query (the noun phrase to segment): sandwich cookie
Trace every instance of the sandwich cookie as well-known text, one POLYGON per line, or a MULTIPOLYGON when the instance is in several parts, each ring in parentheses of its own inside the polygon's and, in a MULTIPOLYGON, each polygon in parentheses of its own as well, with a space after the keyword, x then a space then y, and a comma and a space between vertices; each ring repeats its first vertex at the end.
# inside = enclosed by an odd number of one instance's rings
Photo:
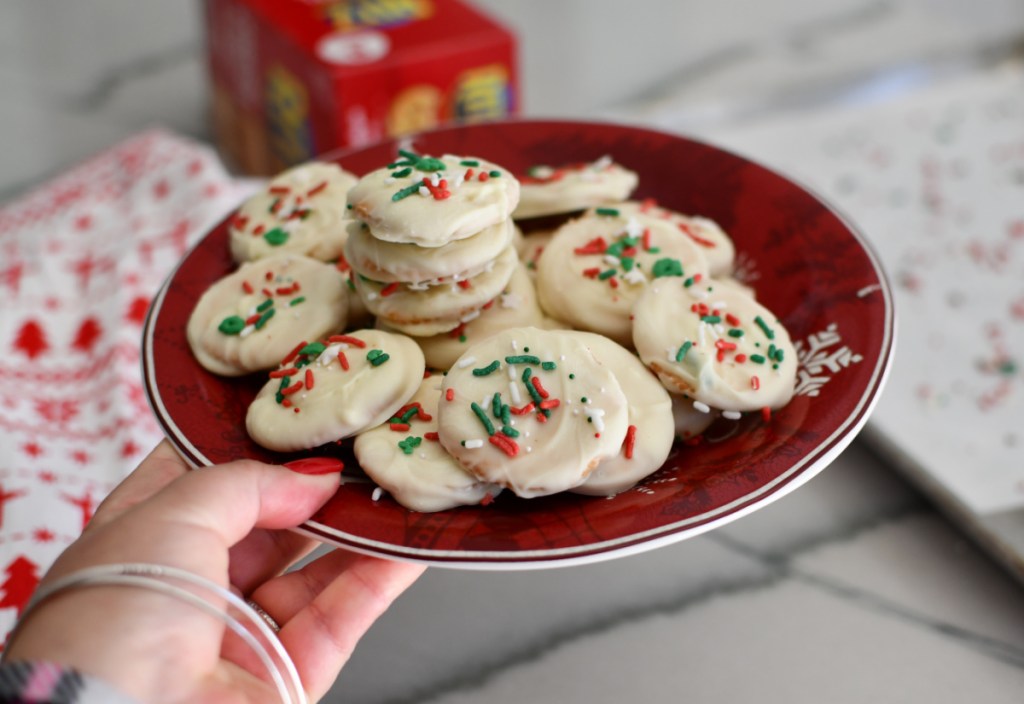
POLYGON ((362 433, 355 439, 354 452, 361 467, 379 486, 390 494, 403 506, 413 511, 434 512, 455 507, 489 502, 503 489, 499 486, 480 481, 465 471, 440 444, 438 437, 437 409, 441 393, 442 378, 438 375, 425 378, 411 399, 383 424, 362 433))
POLYGON ((323 261, 334 261, 341 253, 345 242, 346 210, 346 196, 350 188, 355 185, 357 178, 334 163, 310 162, 285 171, 273 178, 265 188, 245 201, 229 224, 229 239, 232 256, 236 262, 246 262, 281 253, 301 254, 323 261))
POLYGON ((628 421, 627 431, 620 451, 611 457, 604 459, 582 484, 572 489, 575 493, 606 496, 617 494, 628 489, 663 465, 671 449, 675 434, 670 396, 657 378, 633 353, 607 338, 593 333, 583 332, 565 332, 584 343, 598 360, 613 372, 626 397, 628 421))
POLYGON ((257 261, 244 264, 234 272, 216 282, 201 296, 188 321, 186 335, 193 353, 202 366, 213 373, 225 376, 237 376, 260 370, 273 368, 290 349, 296 339, 314 339, 342 329, 346 323, 349 297, 344 274, 335 267, 300 255, 277 254, 257 261))
POLYGON ((601 461, 619 452, 629 424, 626 398, 611 369, 601 364, 580 339, 560 331, 546 331, 533 328, 514 328, 495 335, 465 351, 445 377, 438 411, 440 444, 468 471, 482 481, 498 484, 527 499, 563 491, 581 484, 601 461))
POLYGON ((282 359, 279 368, 269 373, 269 379, 250 405, 246 417, 246 427, 251 439, 269 450, 285 452, 307 449, 357 434, 390 418, 414 394, 423 378, 425 368, 422 354, 416 344, 406 337, 377 330, 360 330, 347 334, 329 336, 322 340, 298 345, 282 359))
POLYGON ((626 200, 638 185, 638 174, 617 164, 610 157, 606 156, 591 163, 576 164, 559 167, 542 165, 532 166, 521 179, 520 201, 512 215, 516 220, 581 211, 587 208, 626 200))
POLYGON ((656 372, 668 391, 692 397, 698 409, 717 408, 724 412, 739 412, 778 408, 788 403, 794 392, 797 364, 796 353, 786 329, 772 312, 739 289, 715 280, 695 283, 676 277, 655 280, 634 306, 633 334, 636 348, 643 362, 656 372))
POLYGON ((545 249, 538 268, 537 287, 541 306, 547 314, 578 329, 600 333, 627 347, 632 347, 632 327, 630 317, 633 306, 649 283, 662 277, 698 280, 707 277, 708 267, 701 249, 689 238, 679 236, 677 228, 666 220, 640 214, 624 215, 616 208, 598 209, 559 228, 545 249))
POLYGON ((378 239, 390 242, 412 244, 428 248, 439 247, 453 241, 468 238, 509 218, 519 199, 519 183, 508 171, 480 158, 445 155, 439 158, 418 155, 403 149, 398 160, 365 176, 349 191, 348 200, 353 216, 368 225, 371 234, 378 239))

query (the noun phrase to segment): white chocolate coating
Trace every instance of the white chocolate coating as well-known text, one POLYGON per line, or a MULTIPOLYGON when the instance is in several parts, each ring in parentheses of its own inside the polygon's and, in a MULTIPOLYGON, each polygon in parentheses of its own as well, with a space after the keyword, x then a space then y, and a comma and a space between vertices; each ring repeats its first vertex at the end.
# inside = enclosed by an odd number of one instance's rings
POLYGON ((299 339, 314 339, 342 329, 346 323, 348 308, 348 289, 344 275, 333 266, 300 255, 278 254, 271 257, 244 264, 238 270, 214 283, 201 297, 191 315, 185 331, 193 353, 204 368, 218 375, 236 376, 276 366, 299 339), (263 322, 251 322, 230 333, 222 332, 220 326, 227 318, 250 320, 269 315, 263 322))
POLYGON ((627 399, 610 369, 599 362, 579 338, 557 331, 545 331, 534 328, 516 328, 499 333, 465 351, 444 379, 438 415, 440 442, 468 471, 484 481, 499 484, 526 498, 552 494, 580 485, 602 460, 615 454, 620 450, 628 424, 627 399), (500 394, 499 405, 510 406, 507 420, 495 414, 495 394, 500 394), (555 367, 547 369, 533 361, 515 358, 524 354, 555 367), (494 434, 485 425, 478 412, 488 419, 494 434), (484 375, 481 370, 496 366, 496 370, 484 375), (505 426, 514 432, 503 436, 505 426), (546 404, 542 408, 531 394, 546 404))
POLYGON ((715 411, 709 408, 704 411, 697 410, 692 399, 673 393, 671 395, 675 434, 681 439, 686 440, 699 436, 713 423, 716 416, 715 411))
POLYGON ((714 220, 703 217, 686 215, 646 202, 632 201, 615 205, 624 215, 642 214, 667 220, 675 224, 681 234, 693 240, 701 249, 708 263, 709 271, 712 277, 724 277, 732 272, 735 258, 735 246, 731 239, 714 220))
POLYGON ((601 363, 612 370, 626 396, 628 411, 627 437, 619 453, 603 460, 582 484, 572 489, 575 493, 606 496, 621 493, 661 467, 668 456, 674 439, 674 426, 670 396, 655 375, 631 352, 606 337, 587 332, 566 332, 581 340, 601 363), (632 445, 627 445, 631 433, 632 445))
POLYGON ((365 343, 363 347, 345 342, 326 342, 322 352, 301 356, 280 369, 298 369, 294 376, 269 379, 248 408, 246 426, 251 439, 267 449, 284 452, 308 449, 356 434, 385 421, 410 398, 419 386, 425 369, 422 353, 407 337, 377 330, 359 330, 348 335, 365 343), (368 357, 375 349, 390 356, 386 361, 375 366, 368 357), (313 388, 307 384, 307 369, 312 374, 313 388), (297 392, 284 391, 297 384, 301 385, 297 392), (339 351, 345 355, 346 370, 338 355, 339 351), (304 359, 312 360, 309 364, 302 365, 304 359))
POLYGON ((480 481, 465 471, 434 438, 437 431, 437 410, 441 392, 442 376, 432 376, 425 379, 408 403, 418 402, 430 420, 424 420, 419 413, 408 420, 409 430, 397 432, 386 423, 366 431, 357 437, 354 444, 355 455, 362 469, 382 488, 390 494, 403 506, 413 511, 430 512, 445 510, 459 506, 479 504, 489 495, 493 498, 503 489, 499 486, 480 481), (412 446, 417 437, 419 444, 412 446))
POLYGON ((525 235, 521 244, 518 249, 520 260, 524 263, 531 278, 536 278, 541 256, 557 230, 539 230, 525 235))
POLYGON ((521 189, 520 202, 513 214, 514 219, 522 219, 573 212, 595 206, 626 200, 637 186, 638 178, 636 173, 617 164, 605 157, 594 162, 553 168, 549 166, 536 166, 531 169, 528 176, 521 178, 521 189))
POLYGON ((422 171, 413 166, 405 166, 411 159, 399 157, 392 168, 382 168, 367 174, 349 191, 348 198, 354 217, 368 224, 374 237, 390 242, 415 244, 424 247, 439 247, 452 241, 467 238, 509 218, 519 200, 519 183, 508 171, 488 161, 474 157, 444 155, 438 160, 420 163, 435 166, 439 160, 445 166, 441 171, 422 171), (441 199, 436 198, 426 186, 406 197, 395 199, 401 190, 416 188, 423 178, 431 178, 434 173, 447 182, 444 189, 449 195, 441 199), (407 176, 392 176, 405 170, 411 171, 407 176), (462 162, 475 162, 477 166, 464 166, 462 162), (481 181, 480 174, 489 174, 481 181))
POLYGON ((302 254, 322 261, 333 261, 341 254, 346 238, 345 229, 347 222, 346 197, 349 190, 356 182, 356 177, 336 164, 324 162, 309 162, 283 172, 272 179, 265 188, 245 201, 232 221, 229 231, 230 245, 233 258, 239 263, 284 253, 302 254), (273 245, 279 238, 285 241, 273 245))
POLYGON ((519 327, 535 327, 546 328, 548 325, 538 304, 533 283, 522 264, 516 268, 506 288, 482 310, 478 317, 450 331, 432 336, 415 338, 424 353, 428 368, 448 370, 462 353, 474 345, 503 330, 519 327))
POLYGON ((788 333, 773 313, 739 289, 713 279, 686 287, 681 278, 660 279, 651 285, 634 307, 634 341, 641 359, 654 371, 671 392, 684 394, 710 407, 726 411, 750 411, 765 408, 778 408, 788 403, 794 392, 797 364, 796 354, 788 333))
POLYGON ((654 277, 659 262, 676 261, 686 277, 707 277, 708 268, 704 255, 692 240, 680 236, 675 226, 664 219, 638 214, 633 216, 589 214, 560 227, 547 246, 539 263, 537 283, 541 306, 547 314, 578 329, 600 333, 627 347, 632 347, 632 329, 630 317, 634 304, 654 277), (606 249, 616 247, 625 252, 636 250, 629 257, 606 254, 606 249), (646 230, 650 233, 647 239, 650 250, 643 248, 643 234, 646 230), (623 243, 636 241, 632 248, 622 249, 623 243), (601 240, 607 247, 597 247, 594 242, 601 240), (593 253, 579 253, 593 249, 600 250, 593 253), (630 258, 631 269, 625 269, 630 258))
POLYGON ((426 249, 413 244, 399 244, 376 239, 366 225, 357 221, 350 222, 346 254, 349 264, 360 274, 375 281, 419 283, 459 275, 465 279, 480 272, 494 259, 510 246, 514 230, 511 220, 506 219, 470 237, 454 241, 440 247, 426 249))
POLYGON ((389 326, 411 334, 435 334, 456 328, 465 319, 475 316, 482 306, 500 294, 510 279, 518 261, 514 248, 510 246, 482 272, 466 280, 464 286, 452 280, 422 286, 396 283, 386 284, 357 277, 354 281, 359 294, 369 309, 389 326))

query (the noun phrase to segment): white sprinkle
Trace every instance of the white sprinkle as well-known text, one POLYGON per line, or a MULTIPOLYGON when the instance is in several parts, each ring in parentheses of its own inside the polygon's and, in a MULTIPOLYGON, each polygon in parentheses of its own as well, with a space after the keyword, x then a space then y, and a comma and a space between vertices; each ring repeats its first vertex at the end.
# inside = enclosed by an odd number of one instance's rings
POLYGON ((342 349, 342 344, 335 344, 326 348, 317 359, 317 364, 322 367, 330 365, 337 357, 338 351, 342 349))
POLYGON ((613 161, 610 155, 604 155, 598 159, 590 165, 590 168, 594 170, 603 170, 612 165, 613 161))
POLYGON ((689 294, 693 298, 700 300, 706 300, 709 295, 707 291, 697 289, 691 286, 691 287, 685 289, 689 294))
POLYGON ((252 334, 255 330, 255 325, 248 325, 242 329, 239 334, 239 337, 244 338, 252 334))
POLYGON ((742 414, 737 411, 723 411, 721 416, 729 420, 739 420, 742 414))
POLYGON ((366 300, 370 301, 374 301, 378 298, 378 294, 374 292, 367 292, 366 295, 366 300))
POLYGON ((481 439, 472 439, 464 441, 464 447, 467 449, 476 449, 480 448, 484 445, 484 441, 481 439))
POLYGON ((483 409, 488 410, 490 409, 493 401, 494 394, 490 394, 484 398, 480 405, 483 409))
POLYGON ((560 355, 560 361, 565 361, 566 359, 566 355, 562 354, 564 355, 560 355))
POLYGON ((666 349, 666 357, 669 362, 675 363, 675 358, 677 350, 671 347, 666 349))
POLYGON ((609 254, 603 256, 603 262, 612 266, 619 266, 621 263, 618 257, 613 256, 609 254))
POLYGON ((418 190, 419 195, 426 197, 430 197, 430 190, 425 186, 421 186, 418 190))
POLYGON ((529 431, 524 431, 523 434, 523 436, 528 438, 529 436, 530 438, 531 434, 529 431))
POLYGON ((423 291, 428 289, 430 285, 429 282, 420 282, 418 283, 410 283, 406 284, 407 288, 414 291, 423 291))
POLYGON ((433 171, 430 178, 432 186, 436 187, 440 184, 440 172, 433 171))
POLYGON ((634 268, 623 274, 623 280, 631 284, 641 284, 646 282, 646 277, 638 267, 634 266, 634 268))
POLYGON ((573 412, 574 417, 579 415, 579 409, 574 409, 573 412))
POLYGON ((592 407, 589 410, 589 417, 597 432, 602 432, 604 429, 604 424, 603 417, 605 413, 603 409, 592 407))
POLYGON ((509 390, 512 402, 517 406, 521 404, 522 400, 521 394, 518 388, 518 384, 514 381, 510 381, 509 386, 509 390))
POLYGON ((516 340, 512 340, 511 342, 511 346, 513 350, 514 351, 518 351, 518 344, 516 340))
POLYGON ((710 407, 706 404, 702 402, 698 401, 693 401, 693 408, 699 412, 704 413, 710 413, 710 407))
POLYGON ((384 493, 383 489, 377 486, 372 493, 372 501, 376 502, 380 500, 384 493))
POLYGON ((706 332, 707 324, 701 323, 698 327, 698 338, 699 346, 702 347, 706 346, 706 332))
POLYGON ((528 453, 532 453, 532 446, 527 446, 526 448, 526 452, 528 453))
POLYGON ((467 323, 478 318, 481 314, 481 310, 475 310, 467 314, 460 319, 460 322, 467 323))
POLYGON ((457 368, 465 368, 472 365, 476 363, 477 360, 475 356, 472 356, 461 359, 457 364, 457 368))
POLYGON ((501 295, 500 300, 500 305, 502 308, 515 309, 519 308, 522 304, 522 297, 517 294, 511 293, 501 295))
POLYGON ((383 184, 386 185, 391 185, 397 181, 394 177, 388 176, 383 180, 383 184))
POLYGON ((720 309, 724 310, 728 307, 726 302, 722 301, 718 301, 720 302, 715 302, 709 305, 715 309, 720 309))
POLYGON ((631 237, 641 237, 645 228, 638 222, 636 218, 631 216, 627 221, 625 228, 626 234, 631 237))
POLYGON ((420 458, 425 460, 427 458, 425 453, 421 452, 419 455, 420 458))

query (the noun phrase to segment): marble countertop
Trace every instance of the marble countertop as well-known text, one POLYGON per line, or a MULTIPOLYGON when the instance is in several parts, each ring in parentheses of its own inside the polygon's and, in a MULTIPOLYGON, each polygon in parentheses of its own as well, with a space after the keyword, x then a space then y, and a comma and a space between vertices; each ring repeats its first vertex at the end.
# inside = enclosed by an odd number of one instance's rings
MULTIPOLYGON (((756 513, 705 535, 648 553, 592 565, 534 572, 488 573, 432 569, 372 628, 326 701, 380 703, 695 701, 699 702, 1019 702, 1024 691, 1024 593, 1017 583, 860 439, 809 484, 756 513)), ((707 3, 645 0, 621 21, 602 11, 622 3, 566 2, 565 12, 548 22, 541 3, 481 2, 515 27, 523 38, 527 115, 606 116, 699 133, 706 138, 776 115, 780 109, 854 100, 880 101, 954 73, 983 72, 1018 46, 1024 34, 1024 8, 1013 0, 959 3, 953 0, 727 1, 711 12, 707 3), (600 49, 622 32, 666 33, 665 40, 625 51, 616 63, 600 49), (547 70, 555 34, 580 56, 555 77, 547 70), (756 12, 757 33, 733 26, 728 19, 736 12, 756 12), (681 34, 693 40, 670 52, 664 42, 681 34)), ((203 140, 208 139, 200 18, 196 4, 89 0, 56 14, 49 4, 19 0, 0 6, 0 154, 0 204, 143 128, 158 125, 203 140)))

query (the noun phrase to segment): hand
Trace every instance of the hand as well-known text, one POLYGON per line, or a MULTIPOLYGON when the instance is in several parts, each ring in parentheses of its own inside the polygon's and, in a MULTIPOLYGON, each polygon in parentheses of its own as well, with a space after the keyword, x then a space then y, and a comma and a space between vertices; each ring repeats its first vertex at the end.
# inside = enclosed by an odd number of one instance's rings
MULTIPOLYGON (((192 472, 165 441, 105 500, 80 538, 60 557, 42 583, 85 568, 104 564, 146 562, 181 568, 233 589, 261 605, 282 627, 278 637, 293 660, 309 697, 315 702, 328 690, 358 641, 374 621, 423 571, 423 567, 335 550, 291 573, 283 571, 318 545, 315 541, 285 529, 300 525, 331 497, 338 485, 338 466, 305 467, 305 471, 329 471, 315 476, 252 461, 240 461, 192 472)), ((62 591, 30 613, 4 656, 8 659, 52 660, 98 677, 142 702, 270 702, 278 699, 254 655, 216 619, 187 604, 159 593, 133 587, 91 586, 62 591)))

